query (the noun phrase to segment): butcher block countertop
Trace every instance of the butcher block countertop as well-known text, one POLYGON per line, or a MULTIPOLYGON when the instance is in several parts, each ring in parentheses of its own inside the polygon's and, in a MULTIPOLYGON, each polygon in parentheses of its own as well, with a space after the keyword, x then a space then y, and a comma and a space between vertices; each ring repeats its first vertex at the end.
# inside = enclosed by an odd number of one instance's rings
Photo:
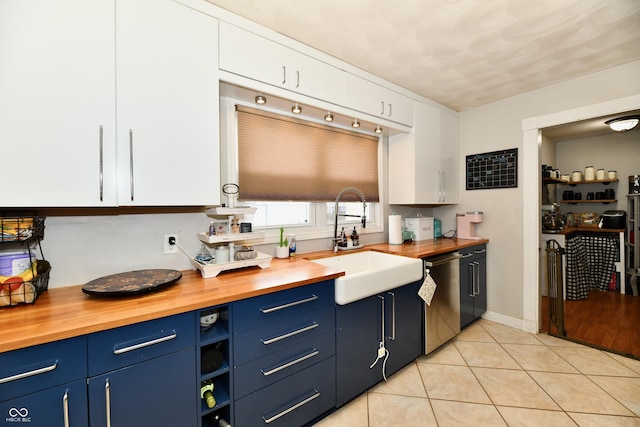
MULTIPOLYGON (((34 304, 24 304, 0 309, 2 324, 0 331, 0 353, 132 324, 204 308, 340 277, 345 273, 309 261, 309 260, 334 255, 329 250, 297 255, 288 259, 272 259, 270 268, 262 269, 255 267, 224 272, 213 278, 203 279, 198 271, 193 270, 183 271, 181 279, 175 284, 161 291, 124 297, 110 298, 90 296, 83 293, 81 285, 50 289, 39 297, 34 304)), ((488 242, 487 240, 439 239, 400 245, 377 244, 366 246, 362 250, 373 250, 417 258, 430 256, 488 242)), ((340 252, 335 255, 342 255, 351 252, 340 252)))

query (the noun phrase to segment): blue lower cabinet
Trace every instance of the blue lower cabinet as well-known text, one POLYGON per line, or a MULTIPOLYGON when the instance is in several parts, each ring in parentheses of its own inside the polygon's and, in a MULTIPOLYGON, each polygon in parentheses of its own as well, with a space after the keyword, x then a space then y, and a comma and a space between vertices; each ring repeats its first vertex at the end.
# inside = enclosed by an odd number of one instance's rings
POLYGON ((411 362, 421 354, 423 346, 422 311, 422 301, 417 293, 421 282, 415 282, 404 286, 344 305, 336 306, 336 345, 337 407, 341 406, 411 362))
POLYGON ((194 347, 190 348, 90 378, 88 382, 90 425, 94 427, 110 426, 115 427, 146 426, 161 427, 198 426, 198 406, 200 402, 196 398, 194 391, 197 386, 194 347))
POLYGON ((244 427, 265 426, 283 427, 302 426, 335 406, 335 359, 332 357, 249 395, 235 402, 235 425, 244 427))
POLYGON ((60 427, 73 426, 88 426, 86 380, 82 379, 68 384, 57 386, 6 401, 0 402, 0 426, 60 427))

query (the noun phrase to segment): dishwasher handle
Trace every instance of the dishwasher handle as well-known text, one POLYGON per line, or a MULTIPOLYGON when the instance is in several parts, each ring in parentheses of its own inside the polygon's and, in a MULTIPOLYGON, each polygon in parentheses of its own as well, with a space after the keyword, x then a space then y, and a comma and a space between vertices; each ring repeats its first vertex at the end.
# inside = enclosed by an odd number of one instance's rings
POLYGON ((438 266, 454 261, 458 261, 463 256, 459 252, 455 252, 440 257, 436 257, 425 259, 424 262, 425 267, 429 267, 429 268, 438 266))

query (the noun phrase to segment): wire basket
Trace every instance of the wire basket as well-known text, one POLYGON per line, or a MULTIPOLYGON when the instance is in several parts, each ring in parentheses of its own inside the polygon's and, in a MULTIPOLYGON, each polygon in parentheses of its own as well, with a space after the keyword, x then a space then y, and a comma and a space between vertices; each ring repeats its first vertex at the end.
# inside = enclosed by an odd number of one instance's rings
POLYGON ((0 216, 0 243, 13 242, 24 242, 28 243, 42 239, 44 236, 44 224, 45 218, 34 215, 25 216, 17 215, 15 216, 10 215, 6 216, 0 216))
POLYGON ((29 261, 30 266, 20 273, 6 276, 0 276, 0 306, 14 306, 22 303, 31 304, 35 301, 37 297, 47 290, 51 268, 50 263, 46 261, 42 251, 41 241, 44 237, 44 224, 45 218, 37 216, 35 212, 3 212, 0 216, 0 253, 5 249, 9 250, 27 246, 26 256, 29 261), (39 250, 41 258, 36 260, 37 256, 33 251, 36 246, 39 250))
POLYGON ((30 304, 34 303, 37 297, 48 289, 48 285, 51 267, 49 265, 46 270, 37 274, 37 264, 39 260, 31 268, 36 275, 33 279, 24 281, 21 276, 14 276, 5 280, 0 286, 0 306, 14 306, 21 303, 30 304))

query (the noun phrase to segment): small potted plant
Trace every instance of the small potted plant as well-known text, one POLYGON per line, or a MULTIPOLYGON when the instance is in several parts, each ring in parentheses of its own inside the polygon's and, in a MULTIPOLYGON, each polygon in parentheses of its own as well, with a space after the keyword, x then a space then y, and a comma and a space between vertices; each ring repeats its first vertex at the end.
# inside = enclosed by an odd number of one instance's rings
POLYGON ((289 247, 288 242, 286 238, 284 238, 284 229, 282 226, 280 229, 280 235, 279 244, 276 248, 276 258, 288 258, 289 256, 289 247))

